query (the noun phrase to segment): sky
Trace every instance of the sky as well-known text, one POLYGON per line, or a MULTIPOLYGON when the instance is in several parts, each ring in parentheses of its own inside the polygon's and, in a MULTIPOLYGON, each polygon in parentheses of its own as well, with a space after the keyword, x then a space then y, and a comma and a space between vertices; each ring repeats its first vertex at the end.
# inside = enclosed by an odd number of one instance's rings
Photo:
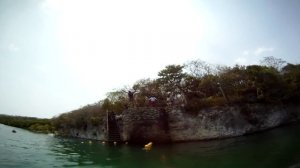
POLYGON ((182 64, 188 61, 199 59, 212 64, 230 65, 241 64, 245 65, 258 64, 263 57, 273 56, 295 64, 300 63, 300 1, 296 0, 185 0, 153 0, 149 1, 135 0, 112 0, 108 1, 100 0, 0 0, 0 114, 4 114, 48 118, 97 102, 105 97, 106 93, 126 86, 130 86, 140 79, 157 77, 157 73, 167 65, 174 64, 182 64))

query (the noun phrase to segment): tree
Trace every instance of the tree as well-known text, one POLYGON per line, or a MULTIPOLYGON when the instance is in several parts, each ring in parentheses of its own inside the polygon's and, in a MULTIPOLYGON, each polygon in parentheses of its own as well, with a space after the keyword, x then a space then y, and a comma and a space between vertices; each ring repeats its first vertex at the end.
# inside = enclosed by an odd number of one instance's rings
POLYGON ((195 77, 200 78, 206 75, 212 74, 214 70, 213 69, 212 65, 209 64, 204 61, 197 59, 199 60, 194 60, 189 62, 184 65, 187 70, 189 73, 191 75, 195 77))
POLYGON ((171 92, 180 93, 182 89, 181 84, 181 83, 186 75, 187 74, 183 73, 183 67, 185 66, 177 65, 169 65, 164 68, 166 69, 161 70, 158 74, 159 78, 158 79, 159 83, 163 86, 164 91, 169 92, 171 92))
POLYGON ((297 102, 298 99, 299 101, 300 95, 300 64, 295 64, 297 65, 291 64, 287 64, 286 66, 282 68, 283 79, 287 85, 288 89, 288 91, 286 94, 286 95, 285 99, 291 102, 297 102))
POLYGON ((247 82, 245 68, 246 67, 237 65, 234 67, 225 69, 219 73, 219 81, 222 86, 222 87, 226 93, 227 94, 230 96, 238 96, 239 91, 244 90, 247 84, 247 82))
POLYGON ((181 104, 185 101, 184 94, 184 78, 187 76, 183 71, 184 66, 178 65, 169 65, 164 68, 166 69, 161 70, 158 74, 159 77, 157 81, 160 86, 162 94, 162 95, 167 103, 172 102, 176 100, 177 101, 178 99, 178 103, 176 104, 181 104))
POLYGON ((276 58, 272 56, 267 56, 269 57, 264 57, 261 61, 260 59, 260 64, 263 65, 270 67, 272 67, 279 71, 281 70, 286 63, 286 61, 285 61, 280 58, 276 58))
POLYGON ((246 70, 249 81, 253 82, 254 87, 258 90, 262 91, 265 100, 271 102, 281 100, 286 91, 286 88, 283 80, 280 74, 275 68, 271 67, 262 66, 256 65, 250 65, 252 66, 247 66, 246 70))
POLYGON ((219 91, 217 83, 218 83, 218 77, 214 75, 208 75, 206 76, 202 78, 201 77, 201 81, 199 85, 199 91, 200 91, 205 94, 206 97, 216 96, 219 91))

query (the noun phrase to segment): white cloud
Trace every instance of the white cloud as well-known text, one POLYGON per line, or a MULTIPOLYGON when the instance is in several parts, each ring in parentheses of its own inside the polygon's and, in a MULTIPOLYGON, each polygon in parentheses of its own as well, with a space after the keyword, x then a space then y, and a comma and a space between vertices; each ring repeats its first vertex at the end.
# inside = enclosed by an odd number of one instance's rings
POLYGON ((257 48, 254 52, 254 54, 257 56, 263 54, 261 53, 269 52, 273 52, 274 50, 274 48, 272 47, 267 48, 265 47, 261 47, 257 48))
POLYGON ((12 52, 17 52, 21 49, 13 43, 12 43, 8 45, 8 50, 12 52))
POLYGON ((247 58, 243 57, 240 57, 238 58, 234 61, 236 64, 243 65, 247 64, 247 58))
POLYGON ((242 55, 249 55, 250 52, 248 50, 244 50, 242 53, 242 55))
POLYGON ((243 65, 258 64, 262 54, 269 53, 274 51, 274 48, 272 47, 259 47, 253 50, 243 50, 240 54, 234 61, 235 63, 243 65))
POLYGON ((111 86, 121 82, 127 84, 145 77, 152 77, 167 64, 180 64, 191 58, 198 57, 198 42, 204 34, 206 26, 203 21, 194 8, 191 1, 186 1, 158 0, 148 1, 130 0, 126 1, 118 0, 107 1, 89 0, 47 0, 43 7, 54 12, 58 16, 58 33, 59 41, 63 49, 67 66, 80 80, 83 85, 89 85, 89 88, 98 88, 101 84, 105 89, 107 85, 111 86))

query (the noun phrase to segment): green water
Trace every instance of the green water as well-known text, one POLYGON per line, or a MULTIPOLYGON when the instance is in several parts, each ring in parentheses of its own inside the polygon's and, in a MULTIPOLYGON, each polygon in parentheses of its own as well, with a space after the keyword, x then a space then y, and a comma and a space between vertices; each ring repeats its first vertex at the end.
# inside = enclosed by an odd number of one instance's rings
POLYGON ((253 135, 235 138, 202 142, 183 143, 159 146, 154 144, 153 150, 148 151, 142 150, 142 146, 120 145, 113 145, 103 144, 97 141, 92 141, 92 144, 88 141, 80 139, 64 139, 42 134, 36 134, 20 129, 2 125, 0 123, 0 167, 26 167, 30 168, 61 167, 102 167, 113 168, 117 167, 124 168, 154 168, 158 167, 169 168, 190 168, 188 167, 206 168, 229 167, 227 168, 242 167, 257 168, 261 167, 272 168, 277 167, 300 168, 300 124, 294 124, 253 135), (14 128, 18 133, 11 133, 14 128))

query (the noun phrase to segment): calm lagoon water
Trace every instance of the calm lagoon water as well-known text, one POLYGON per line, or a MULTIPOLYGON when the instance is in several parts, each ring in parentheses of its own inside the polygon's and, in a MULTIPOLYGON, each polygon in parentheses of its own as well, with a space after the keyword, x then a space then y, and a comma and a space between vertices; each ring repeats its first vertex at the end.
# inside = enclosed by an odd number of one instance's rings
POLYGON ((228 168, 241 167, 258 168, 262 167, 267 168, 280 168, 284 167, 291 168, 300 168, 300 124, 295 124, 252 135, 222 140, 218 140, 199 142, 171 144, 171 145, 154 145, 153 149, 149 151, 142 150, 142 146, 120 145, 113 145, 103 144, 98 141, 89 142, 88 140, 59 138, 43 134, 38 134, 12 127, 6 126, 0 124, 0 167, 6 168, 13 167, 31 168, 60 167, 83 167, 132 168, 157 168, 187 168, 191 167, 200 168, 216 168, 220 167, 228 168), (18 133, 11 133, 14 128, 18 133))

